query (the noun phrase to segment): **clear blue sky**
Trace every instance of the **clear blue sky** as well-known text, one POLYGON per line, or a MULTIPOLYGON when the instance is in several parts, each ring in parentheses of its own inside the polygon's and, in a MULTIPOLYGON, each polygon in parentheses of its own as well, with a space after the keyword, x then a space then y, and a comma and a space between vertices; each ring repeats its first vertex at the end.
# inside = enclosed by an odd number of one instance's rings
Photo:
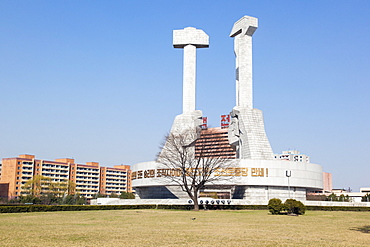
POLYGON ((312 162, 322 165, 324 170, 333 174, 334 187, 358 189, 370 185, 370 20, 370 1, 320 1, 247 1, 76 1, 6 1, 0 0, 0 158, 14 157, 24 153, 33 154, 40 159, 52 160, 56 158, 73 157, 79 164, 95 160, 105 167, 117 164, 133 164, 154 159, 160 142, 171 127, 174 117, 182 112, 182 50, 172 48, 172 30, 192 26, 204 30, 210 37, 210 49, 198 49, 197 78, 197 109, 201 109, 213 127, 219 126, 219 116, 230 112, 235 103, 235 90, 233 40, 229 35, 234 22, 246 14, 259 18, 259 27, 253 36, 254 106, 264 112, 266 131, 275 153, 290 149, 296 149, 310 156, 312 162))

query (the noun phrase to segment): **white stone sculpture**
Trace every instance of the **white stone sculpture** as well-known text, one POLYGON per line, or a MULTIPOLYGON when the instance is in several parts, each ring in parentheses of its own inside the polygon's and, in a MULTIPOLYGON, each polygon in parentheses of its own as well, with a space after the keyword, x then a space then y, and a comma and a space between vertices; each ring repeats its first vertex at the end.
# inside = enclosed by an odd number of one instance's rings
POLYGON ((205 48, 209 47, 209 38, 207 34, 202 30, 191 27, 187 27, 187 28, 173 31, 173 44, 174 48, 184 48, 183 65, 183 113, 189 113, 195 111, 196 83, 196 48, 205 48))
POLYGON ((252 37, 258 26, 258 19, 250 16, 244 16, 235 23, 230 34, 230 37, 234 37, 234 48, 236 59, 236 105, 231 113, 232 120, 229 129, 229 140, 230 144, 235 145, 237 150, 237 157, 243 159, 249 159, 264 160, 273 159, 273 153, 265 132, 262 111, 253 108, 253 99, 252 66, 252 37))

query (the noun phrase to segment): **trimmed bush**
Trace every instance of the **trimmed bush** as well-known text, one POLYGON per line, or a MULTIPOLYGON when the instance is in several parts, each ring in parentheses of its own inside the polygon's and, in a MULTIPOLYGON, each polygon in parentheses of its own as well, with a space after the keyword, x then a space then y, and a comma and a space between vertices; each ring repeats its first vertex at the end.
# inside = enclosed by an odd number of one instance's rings
POLYGON ((284 207, 288 214, 292 214, 301 215, 305 214, 306 207, 305 206, 303 203, 294 199, 287 199, 284 204, 284 207))
POLYGON ((365 196, 363 196, 361 201, 364 202, 370 202, 370 194, 367 193, 365 196))
POLYGON ((317 211, 370 211, 370 207, 361 207, 343 206, 306 206, 307 211, 308 210, 317 211))
POLYGON ((132 193, 126 192, 122 192, 120 196, 118 197, 121 199, 135 199, 135 195, 132 193))
POLYGON ((276 198, 272 198, 274 199, 270 199, 268 203, 268 208, 270 213, 274 215, 280 214, 280 213, 283 209, 283 205, 281 200, 276 198))
MULTIPOLYGON (((17 204, 9 205, 0 205, 0 213, 11 213, 34 212, 63 211, 74 211, 97 210, 115 210, 150 209, 165 209, 186 210, 190 210, 193 208, 192 205, 148 205, 21 205, 17 204)), ((208 205, 206 209, 213 210, 270 210, 267 205, 234 205, 208 205)), ((334 211, 370 211, 370 207, 364 207, 320 206, 307 206, 307 210, 334 211)), ((306 208, 301 202, 297 201, 293 204, 298 206, 300 208, 306 208)), ((297 213, 300 214, 305 214, 302 210, 297 213)), ((281 205, 284 207, 284 204, 281 205)), ((281 209, 282 211, 285 209, 281 209)))
MULTIPOLYGON (((192 209, 193 205, 158 205, 152 204, 150 205, 24 205, 4 206, 0 206, 0 213, 9 213, 32 212, 37 212, 60 211, 74 211, 97 210, 119 210, 142 209, 167 209, 184 210, 188 210, 192 209)), ((268 206, 264 205, 209 205, 206 209, 213 210, 243 210, 247 209, 252 210, 266 210, 268 206)))

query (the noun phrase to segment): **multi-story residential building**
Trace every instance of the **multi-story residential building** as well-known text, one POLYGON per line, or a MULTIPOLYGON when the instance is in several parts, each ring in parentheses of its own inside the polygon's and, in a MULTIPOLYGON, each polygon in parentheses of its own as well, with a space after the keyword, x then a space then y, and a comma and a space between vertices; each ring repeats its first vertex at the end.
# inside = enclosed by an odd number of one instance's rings
POLYGON ((275 154, 274 157, 276 159, 291 161, 298 162, 303 162, 310 163, 310 159, 309 156, 305 155, 306 154, 301 154, 299 151, 295 150, 289 150, 287 151, 283 151, 282 154, 275 154))
POLYGON ((124 192, 132 192, 131 181, 131 173, 130 166, 126 165, 122 165, 111 167, 102 167, 96 162, 88 162, 85 164, 76 164, 73 159, 64 158, 51 161, 35 159, 35 155, 28 155, 24 154, 14 158, 4 158, 2 161, 2 175, 0 181, 0 195, 4 196, 6 193, 8 198, 15 198, 19 196, 28 194, 30 191, 24 188, 25 184, 36 175, 41 175, 48 178, 51 182, 60 183, 73 182, 75 189, 79 194, 88 198, 92 198, 95 194, 100 193, 109 195, 113 193, 118 195, 124 192))
POLYGON ((123 191, 127 191, 131 190, 131 180, 127 178, 131 178, 131 174, 130 167, 126 165, 117 165, 112 168, 110 167, 101 167, 100 170, 100 174, 101 174, 100 178, 101 192, 99 193, 106 194, 120 194, 122 190, 123 191))

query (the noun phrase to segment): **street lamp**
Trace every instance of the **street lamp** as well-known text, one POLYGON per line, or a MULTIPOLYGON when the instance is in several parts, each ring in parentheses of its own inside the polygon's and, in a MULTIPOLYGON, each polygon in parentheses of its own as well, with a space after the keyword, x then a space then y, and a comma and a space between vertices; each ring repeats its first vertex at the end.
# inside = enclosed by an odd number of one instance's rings
POLYGON ((290 186, 289 179, 291 176, 291 171, 290 170, 286 170, 286 176, 288 179, 288 190, 289 198, 288 199, 292 198, 290 196, 290 186))

